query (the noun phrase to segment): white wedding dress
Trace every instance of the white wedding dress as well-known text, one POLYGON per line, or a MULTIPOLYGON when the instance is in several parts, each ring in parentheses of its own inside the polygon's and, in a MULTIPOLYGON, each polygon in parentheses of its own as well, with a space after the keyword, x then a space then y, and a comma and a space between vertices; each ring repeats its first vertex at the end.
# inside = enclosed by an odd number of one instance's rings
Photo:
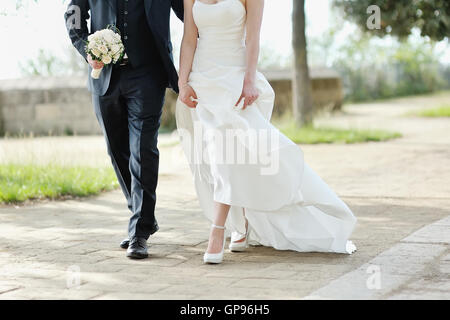
POLYGON ((324 252, 351 253, 357 249, 349 239, 355 225, 356 219, 348 207, 304 161, 302 150, 269 123, 274 103, 274 91, 263 75, 258 72, 256 83, 260 95, 254 104, 243 110, 235 105, 242 91, 246 62, 245 33, 246 9, 239 0, 223 0, 215 4, 208 4, 196 0, 193 9, 193 16, 199 31, 199 38, 189 82, 199 98, 196 109, 189 108, 178 99, 176 113, 178 131, 193 174, 196 190, 202 210, 208 219, 213 220, 214 210, 214 201, 231 205, 226 227, 233 232, 245 233, 244 211, 251 227, 250 241, 281 250, 293 250, 303 252, 324 252), (235 145, 247 159, 261 158, 265 161, 226 161, 230 148, 223 152, 223 144, 216 137, 225 136, 236 133, 236 139, 232 136, 235 145), (250 134, 243 133, 257 132, 256 138, 250 134), (220 134, 215 137, 211 132, 220 134))

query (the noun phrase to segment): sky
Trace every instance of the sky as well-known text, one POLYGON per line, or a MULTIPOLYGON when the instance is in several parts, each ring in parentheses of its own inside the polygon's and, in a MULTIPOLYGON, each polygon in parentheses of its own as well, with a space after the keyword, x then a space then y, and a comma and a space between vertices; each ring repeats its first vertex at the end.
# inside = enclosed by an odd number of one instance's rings
MULTIPOLYGON (((3 44, 0 53, 0 79, 14 78, 21 77, 19 63, 34 58, 41 49, 60 57, 66 57, 70 43, 65 28, 63 16, 67 5, 67 1, 53 0, 39 0, 38 5, 31 0, 25 1, 29 5, 24 9, 16 10, 16 0, 2 0, 2 5, 0 9, 0 35, 3 44)), ((280 57, 287 57, 291 51, 291 22, 292 0, 265 0, 265 7, 261 40, 263 46, 270 46, 280 57)), ((315 0, 306 2, 306 12, 308 24, 308 37, 317 37, 327 30, 330 24, 331 15, 330 8, 330 0, 315 0)), ((171 20, 172 26, 172 39, 175 49, 179 46, 182 35, 182 23, 173 15, 171 20)), ((446 60, 450 61, 450 54, 446 60)))

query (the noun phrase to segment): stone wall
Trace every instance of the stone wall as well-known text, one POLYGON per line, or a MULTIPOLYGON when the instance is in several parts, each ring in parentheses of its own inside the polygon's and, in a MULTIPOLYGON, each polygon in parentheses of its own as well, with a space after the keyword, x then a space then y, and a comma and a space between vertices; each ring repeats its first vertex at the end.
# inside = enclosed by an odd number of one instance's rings
MULTIPOLYGON (((93 109, 90 94, 85 87, 86 81, 84 77, 72 77, 68 78, 36 78, 0 81, 0 135, 5 133, 14 135, 32 133, 38 135, 56 134, 54 135, 69 134, 89 135, 101 133, 93 109)), ((340 79, 331 69, 311 69, 313 92, 313 98, 316 110, 339 108, 342 103, 342 87, 340 79)), ((276 93, 274 116, 278 116, 291 111, 292 92, 291 73, 287 71, 264 72, 276 93)), ((165 127, 175 128, 174 110, 177 95, 168 89, 162 122, 165 127)))
MULTIPOLYGON (((343 89, 342 82, 338 74, 333 70, 325 68, 314 68, 310 70, 310 75, 312 82, 312 97, 315 111, 331 111, 340 110, 343 102, 343 89)), ((286 71, 269 71, 264 73, 269 80, 276 94, 275 106, 273 115, 276 117, 291 111, 292 105, 292 74, 286 71)))
POLYGON ((84 78, 34 78, 28 79, 5 81, 0 81, 0 101, 3 132, 14 135, 33 133, 37 135, 53 134, 57 135, 66 134, 100 134, 101 132, 93 111, 91 97, 85 86, 84 78))

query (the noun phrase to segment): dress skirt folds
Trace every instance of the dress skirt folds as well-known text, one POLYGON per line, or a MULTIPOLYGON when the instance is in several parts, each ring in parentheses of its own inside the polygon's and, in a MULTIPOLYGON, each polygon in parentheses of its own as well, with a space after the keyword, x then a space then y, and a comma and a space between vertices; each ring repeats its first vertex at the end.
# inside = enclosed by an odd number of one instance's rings
POLYGON ((349 238, 357 221, 351 210, 305 162, 301 148, 291 141, 269 122, 274 105, 274 91, 264 76, 257 71, 256 86, 260 94, 255 103, 243 110, 241 104, 235 106, 241 94, 246 68, 245 28, 246 12, 240 0, 225 0, 213 5, 196 1, 193 9, 194 19, 199 31, 199 38, 189 82, 198 97, 198 106, 192 110, 178 99, 176 109, 177 126, 183 148, 191 168, 199 201, 205 216, 212 221, 214 213, 214 201, 230 205, 231 209, 226 225, 228 230, 245 233, 245 215, 251 227, 250 241, 281 250, 293 250, 303 252, 323 252, 352 253, 356 248, 349 238))

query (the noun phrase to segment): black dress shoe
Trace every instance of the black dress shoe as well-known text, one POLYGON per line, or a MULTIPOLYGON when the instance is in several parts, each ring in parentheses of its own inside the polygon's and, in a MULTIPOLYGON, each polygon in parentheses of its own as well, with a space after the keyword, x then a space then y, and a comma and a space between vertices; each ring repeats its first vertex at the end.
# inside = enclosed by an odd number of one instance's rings
POLYGON ((129 246, 127 250, 127 257, 131 258, 132 259, 143 259, 148 257, 148 250, 147 241, 145 238, 139 237, 133 237, 130 241, 129 246))
POLYGON ((129 242, 131 241, 127 238, 123 240, 120 244, 120 248, 125 249, 127 249, 129 246, 129 242))

